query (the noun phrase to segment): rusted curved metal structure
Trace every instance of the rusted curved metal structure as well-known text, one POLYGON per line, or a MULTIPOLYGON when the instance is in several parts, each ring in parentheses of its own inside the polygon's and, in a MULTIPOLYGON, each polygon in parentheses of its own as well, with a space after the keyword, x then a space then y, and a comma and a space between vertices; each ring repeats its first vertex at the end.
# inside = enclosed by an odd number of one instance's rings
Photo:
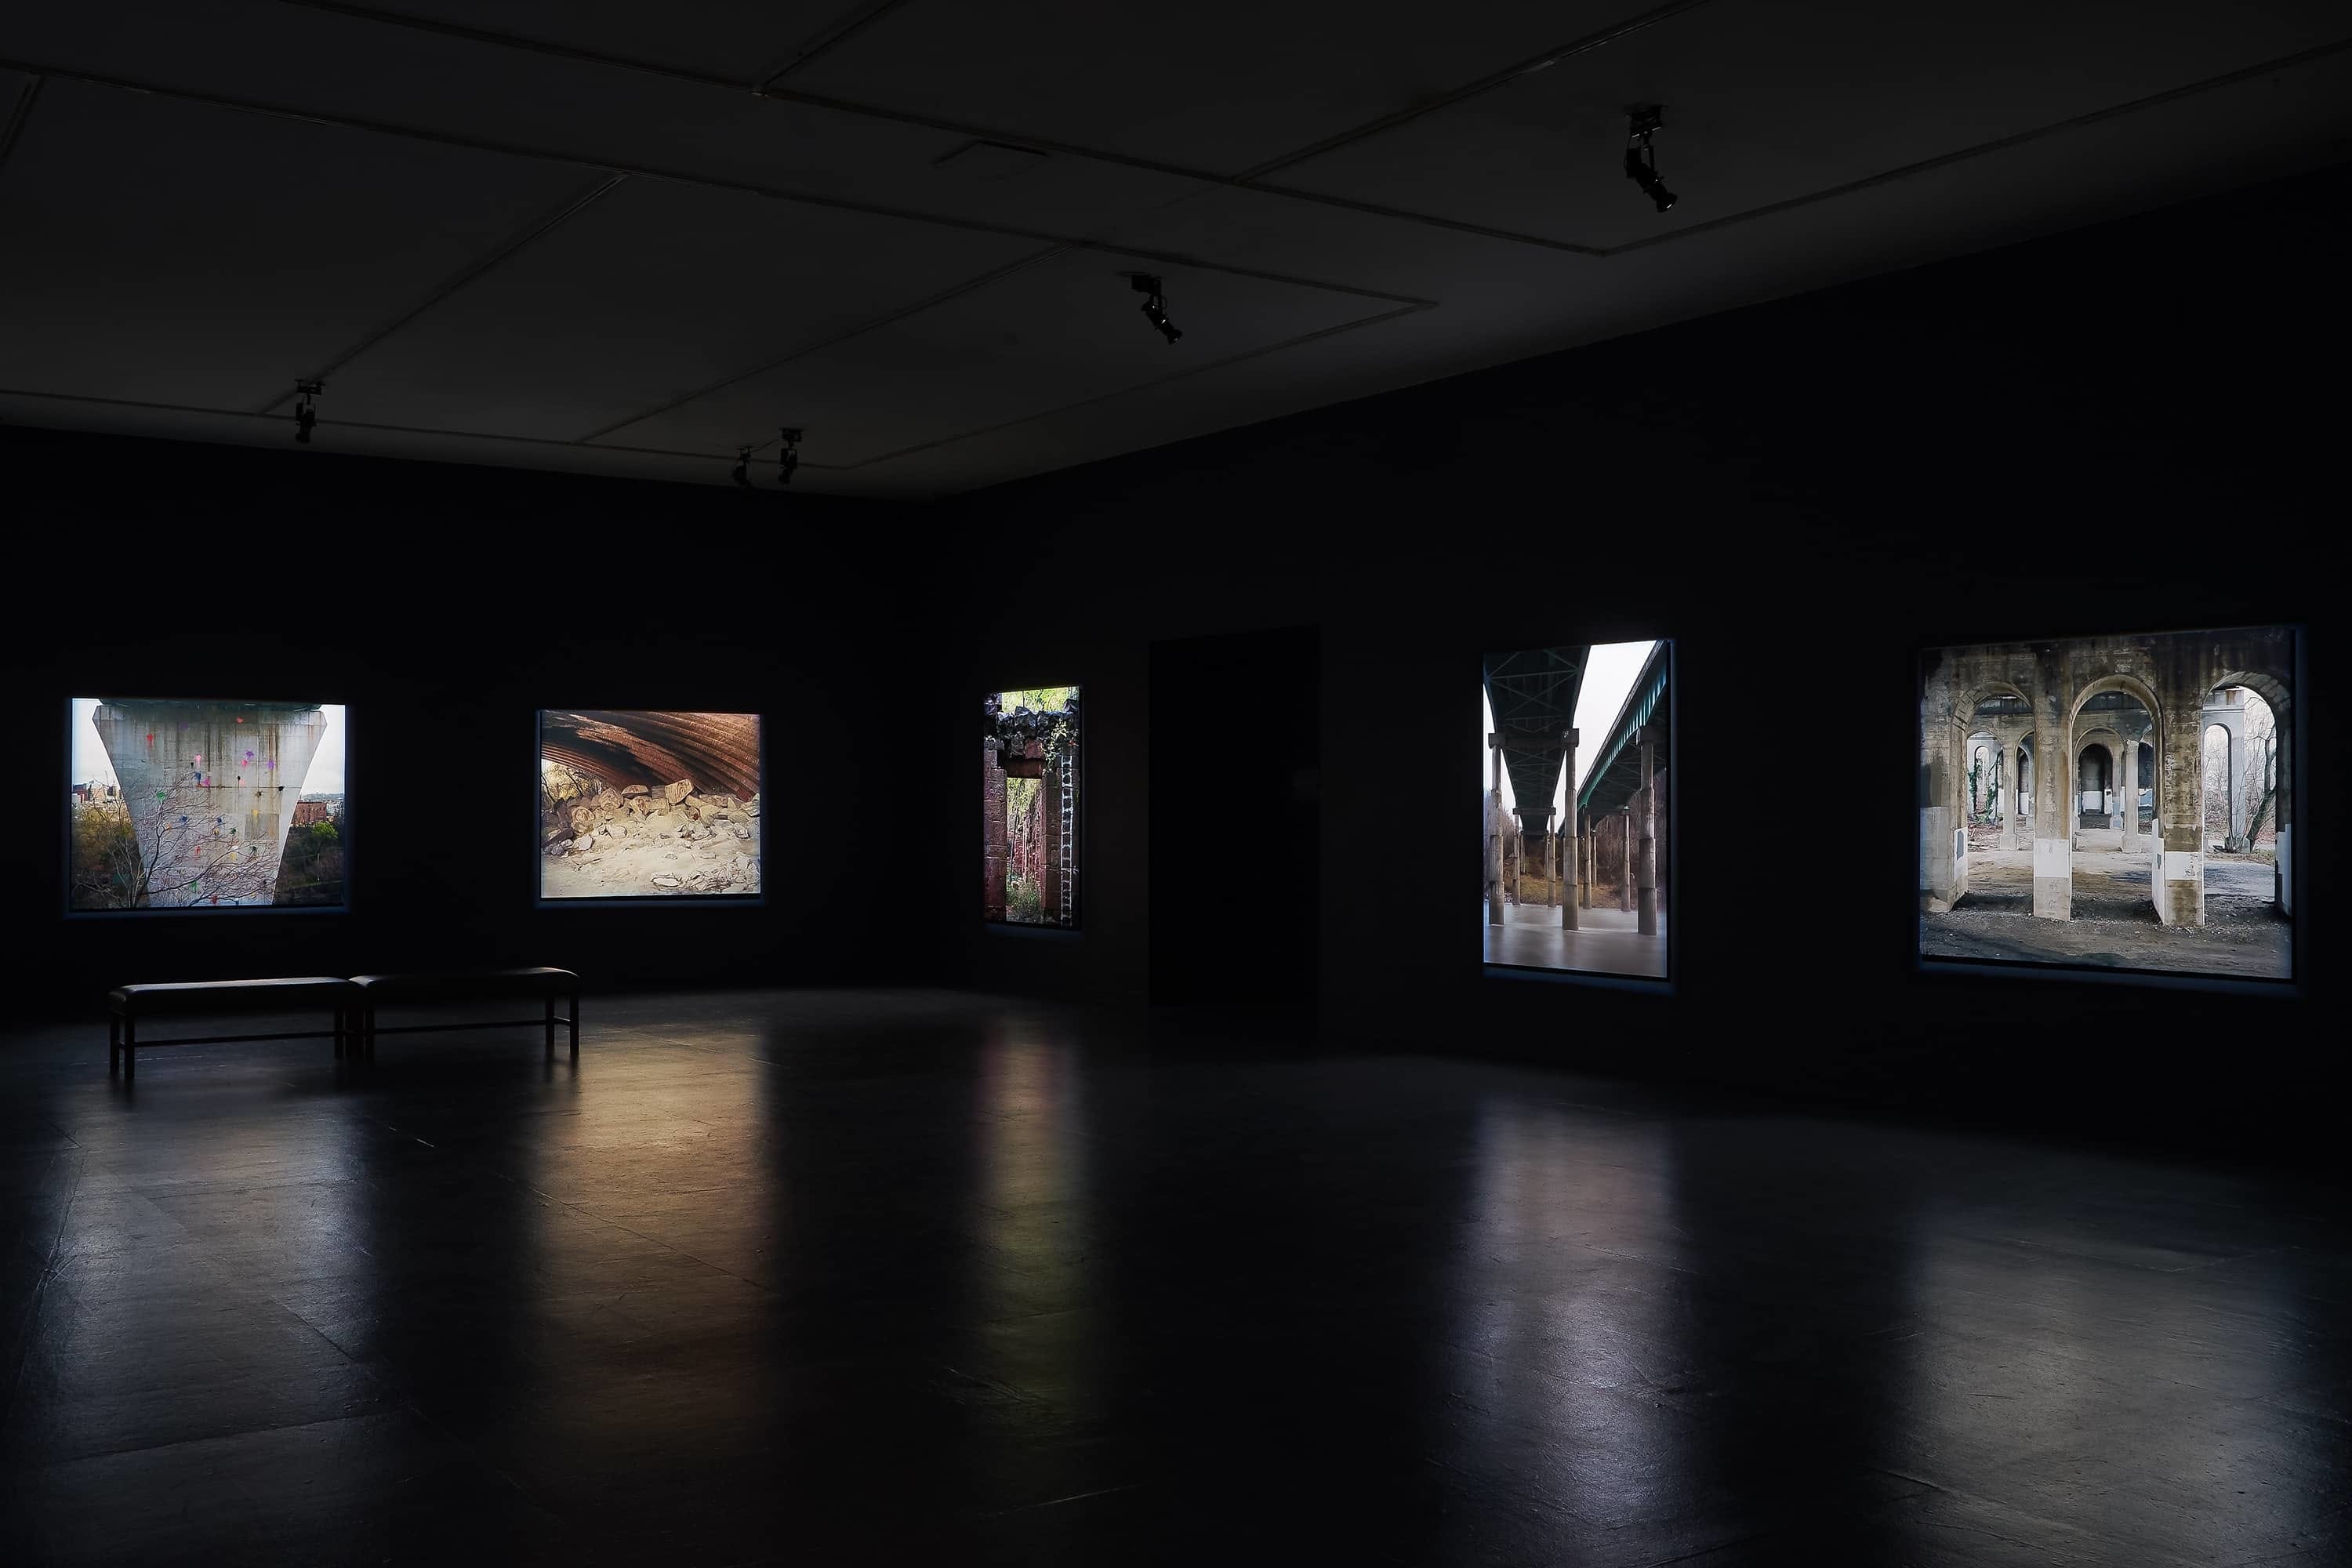
POLYGON ((619 788, 637 784, 656 788, 680 779, 690 780, 698 792, 747 798, 760 791, 760 720, 758 715, 656 710, 548 710, 541 713, 541 757, 619 788))

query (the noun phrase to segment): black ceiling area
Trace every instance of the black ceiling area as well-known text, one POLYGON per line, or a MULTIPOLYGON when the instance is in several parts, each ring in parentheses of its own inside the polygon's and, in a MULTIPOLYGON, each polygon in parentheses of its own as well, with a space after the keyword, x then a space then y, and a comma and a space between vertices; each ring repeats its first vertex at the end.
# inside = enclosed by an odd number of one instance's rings
POLYGON ((2223 8, 2175 0, 1901 8, 1676 0, 1646 10, 1512 0, 1428 22, 1426 7, 1301 0, 1279 12, 1218 0, 1171 12, 1057 1, 1006 11, 928 0, 551 4, 550 0, 228 0, 201 7, 130 1, 11 8, 0 45, 0 420, 257 445, 289 440, 298 385, 319 382, 317 444, 343 451, 725 484, 748 448, 753 484, 772 484, 779 431, 805 429, 796 487, 848 496, 939 497, 2088 223, 2338 159, 2352 108, 2352 27, 2326 0, 2223 8), (1661 107, 1648 156, 1677 201, 1663 213, 1625 177, 1629 105, 1661 107), (1157 279, 1175 340, 1138 317, 1137 279, 1157 279))

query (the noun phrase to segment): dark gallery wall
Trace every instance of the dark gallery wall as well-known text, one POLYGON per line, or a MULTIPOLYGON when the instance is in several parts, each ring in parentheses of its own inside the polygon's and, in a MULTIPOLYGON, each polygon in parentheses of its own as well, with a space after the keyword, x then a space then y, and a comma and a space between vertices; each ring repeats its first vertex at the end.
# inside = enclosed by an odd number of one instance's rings
MULTIPOLYGON (((2324 1107, 2341 1002, 2338 813, 2338 372, 2347 346, 2336 223, 2352 184, 2341 170, 920 506, 365 459, 319 447, 252 450, 0 428, 16 565, 1 642, 12 709, 0 759, 26 799, 0 856, 19 994, 41 1011, 94 1016, 104 986, 128 980, 492 963, 559 963, 600 986, 941 982, 1127 1004, 1303 973, 1327 1041, 1477 1053, 2065 1123, 2080 1131, 2243 1142, 2324 1107), (2304 626, 2301 984, 2284 994, 1919 970, 1915 962, 1917 647, 1943 642, 2280 621, 2304 626), (1467 906, 1481 655, 1493 649, 1664 636, 1676 642, 1672 989, 1485 976, 1467 906), (351 911, 70 921, 61 916, 65 700, 110 692, 301 698, 350 704, 351 911), (769 715, 764 906, 538 910, 527 839, 532 712, 545 705, 755 709, 769 715), (982 929, 972 784, 983 690, 1081 683, 1087 718, 1084 932, 1072 936, 982 929)), ((1205 321, 1173 353, 1214 347, 1205 321)))
POLYGON ((98 1016, 105 987, 126 981, 549 963, 578 969, 592 986, 799 984, 899 978, 909 952, 886 941, 894 881, 873 858, 889 841, 885 725, 915 679, 924 580, 903 564, 921 525, 895 509, 853 501, 347 457, 327 447, 253 449, 0 428, 17 563, 1 638, 10 710, 0 762, 24 799, 0 859, 9 894, 10 969, 23 1000, 60 1015, 98 1016), (67 781, 66 700, 79 695, 288 698, 348 704, 351 909, 345 913, 265 910, 64 918, 58 803, 67 781), (768 713, 763 906, 534 907, 535 710, 572 706, 753 710, 768 713))
POLYGON ((1088 930, 1079 942, 1039 944, 961 926, 964 971, 972 982, 1096 997, 1148 997, 1156 966, 1192 969, 1254 943, 1314 952, 1326 1038, 1483 1052, 2063 1123, 2094 1133, 2229 1142, 2272 1136, 2332 1075, 2343 983, 2326 960, 2339 934, 2336 701, 2342 576, 2333 565, 2346 320, 2337 225, 2352 180, 2344 169, 1009 485, 952 503, 971 539, 1009 540, 1059 565, 1053 615, 998 617, 974 640, 967 688, 1082 680, 1089 715, 1088 930), (2298 850, 2305 857, 2299 988, 2288 995, 1917 969, 1916 649, 1941 642, 2283 622, 2305 627, 2298 850), (1481 653, 1491 649, 1659 637, 1676 639, 1675 984, 1670 993, 1482 975, 1469 904, 1481 653), (1271 681, 1245 700, 1165 714, 1150 706, 1156 643, 1286 626, 1320 633, 1315 691, 1271 681), (1267 835, 1286 783, 1263 763, 1293 724, 1318 727, 1321 784, 1318 872, 1267 835), (1158 791, 1190 766, 1227 820, 1190 855, 1154 855, 1158 791), (1164 930, 1154 881, 1174 875, 1228 883, 1226 918, 1164 930))

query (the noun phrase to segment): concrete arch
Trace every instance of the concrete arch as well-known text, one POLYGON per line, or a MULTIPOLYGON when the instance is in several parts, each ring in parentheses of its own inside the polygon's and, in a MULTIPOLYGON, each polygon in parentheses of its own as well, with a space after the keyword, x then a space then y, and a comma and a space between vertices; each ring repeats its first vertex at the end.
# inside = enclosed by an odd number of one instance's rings
POLYGON ((2292 684, 2289 679, 2274 671, 2261 669, 2232 669, 2222 673, 2213 680, 2208 689, 2213 690, 2230 687, 2242 687, 2253 691, 2261 697, 2282 724, 2292 706, 2292 684))
POLYGON ((2153 689, 2137 676, 2121 673, 2111 673, 2088 681, 2074 693, 2068 712, 2068 721, 2071 728, 2089 698, 2109 691, 2122 691, 2133 697, 2142 704, 2160 731, 2165 720, 2164 710, 2153 689))
MULTIPOLYGON (((2294 910, 2293 850, 2297 804, 2294 793, 2295 726, 2294 722, 2294 678, 2286 664, 2269 660, 2292 659, 2292 638, 2264 637, 2241 638, 2221 652, 2225 667, 2213 677, 2206 692, 2234 686, 2253 691, 2270 708, 2274 724, 2276 787, 2272 816, 2274 826, 2273 898, 2280 913, 2291 916, 2294 910), (2260 662, 2245 659, 2245 655, 2255 652, 2271 657, 2260 662)), ((2202 801, 2197 814, 2201 833, 2202 801)))
POLYGON ((2033 700, 2021 686, 2005 679, 1990 679, 1964 693, 1962 700, 1955 705, 1955 719, 1972 726, 1975 722, 1977 707, 1987 699, 2009 695, 2028 705, 2029 710, 2036 710, 2033 700))
MULTIPOLYGON (((2080 816, 2085 810, 2105 810, 2106 802, 2124 791, 2124 740, 2116 729, 2096 717, 2085 727, 2081 716, 2091 697, 2117 690, 2137 701, 2150 717, 2149 737, 2160 756, 2167 722, 2166 708, 2147 682, 2136 674, 2114 670, 2089 679, 2073 691, 2065 706, 2065 742, 2061 773, 2066 790, 2058 813, 2037 812, 2043 825, 2036 842, 2035 913, 2045 918, 2071 920, 2073 901, 2073 857, 2081 837, 2080 816), (2099 808, 2084 805, 2079 759, 2095 736, 2105 756, 2105 791, 2099 808)), ((2167 795, 2159 776, 2152 784, 2160 824, 2167 795)), ((2119 827, 2123 820, 2120 811, 2109 819, 2119 827)), ((2137 786, 2130 790, 2136 813, 2137 786)), ((2158 895, 2151 877, 2151 900, 2158 895)), ((2137 816, 2131 820, 2136 840, 2137 816)), ((2136 771, 2137 752, 2131 753, 2136 771)))
MULTIPOLYGON (((2113 728, 2103 724, 2078 732, 2075 729, 2084 704, 2094 696, 2108 691, 2121 691, 2139 701, 2149 716, 2152 725, 2146 739, 2133 743, 2151 745, 2156 758, 2163 757, 2163 739, 2167 726, 2167 713, 2152 689, 2136 676, 2114 672, 2088 682, 2075 693, 2068 715, 2071 757, 2079 757, 2082 744, 2094 735, 2106 735, 2111 766, 2110 780, 2121 777, 2122 738, 2113 728)), ((2134 813, 2137 788, 2144 784, 2151 789, 2158 822, 2163 821, 2166 796, 2160 773, 2134 782, 2134 813)), ((2133 772, 2137 773, 2138 757, 2135 750, 2133 772)))
MULTIPOLYGON (((2211 757, 2218 734, 2222 782, 2218 836, 2225 847, 2236 848, 2242 805, 2240 796, 2242 742, 2234 723, 2201 717, 2198 742, 2200 759, 2200 785, 2205 783, 2204 769, 2211 767, 2211 757)), ((2211 819, 2217 805, 2210 790, 2202 790, 2200 819, 2201 833, 2209 840, 2217 835, 2216 826, 2211 819)))
POLYGON ((1990 731, 1979 730, 1971 732, 1966 739, 1963 757, 1964 773, 1969 794, 1968 804, 1972 816, 1988 810, 1999 793, 2000 742, 1990 731))
POLYGON ((2006 679, 1991 677, 1962 688, 1943 716, 1944 735, 1931 742, 1926 760, 1930 787, 1923 792, 1922 884, 1929 910, 1950 909, 1966 894, 1968 884, 1966 826, 1969 819, 1968 762, 1980 735, 1991 743, 1990 755, 1997 759, 2001 750, 1993 731, 1979 727, 1977 707, 1987 699, 2011 696, 2033 712, 2034 701, 2021 684, 2006 679))

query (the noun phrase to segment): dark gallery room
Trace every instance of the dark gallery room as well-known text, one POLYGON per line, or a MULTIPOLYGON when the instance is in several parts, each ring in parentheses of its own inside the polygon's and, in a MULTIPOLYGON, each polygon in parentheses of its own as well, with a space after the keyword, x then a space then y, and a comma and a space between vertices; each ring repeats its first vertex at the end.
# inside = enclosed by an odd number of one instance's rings
POLYGON ((0 772, 36 789, 0 852, 0 1562, 16 1564, 1330 1564, 2286 1567, 2352 1564, 2352 1258, 2334 776, 2352 154, 2352 18, 2338 3, 1610 5, 723 0, 25 0, 0 16, 0 503, 11 545, 0 772))

